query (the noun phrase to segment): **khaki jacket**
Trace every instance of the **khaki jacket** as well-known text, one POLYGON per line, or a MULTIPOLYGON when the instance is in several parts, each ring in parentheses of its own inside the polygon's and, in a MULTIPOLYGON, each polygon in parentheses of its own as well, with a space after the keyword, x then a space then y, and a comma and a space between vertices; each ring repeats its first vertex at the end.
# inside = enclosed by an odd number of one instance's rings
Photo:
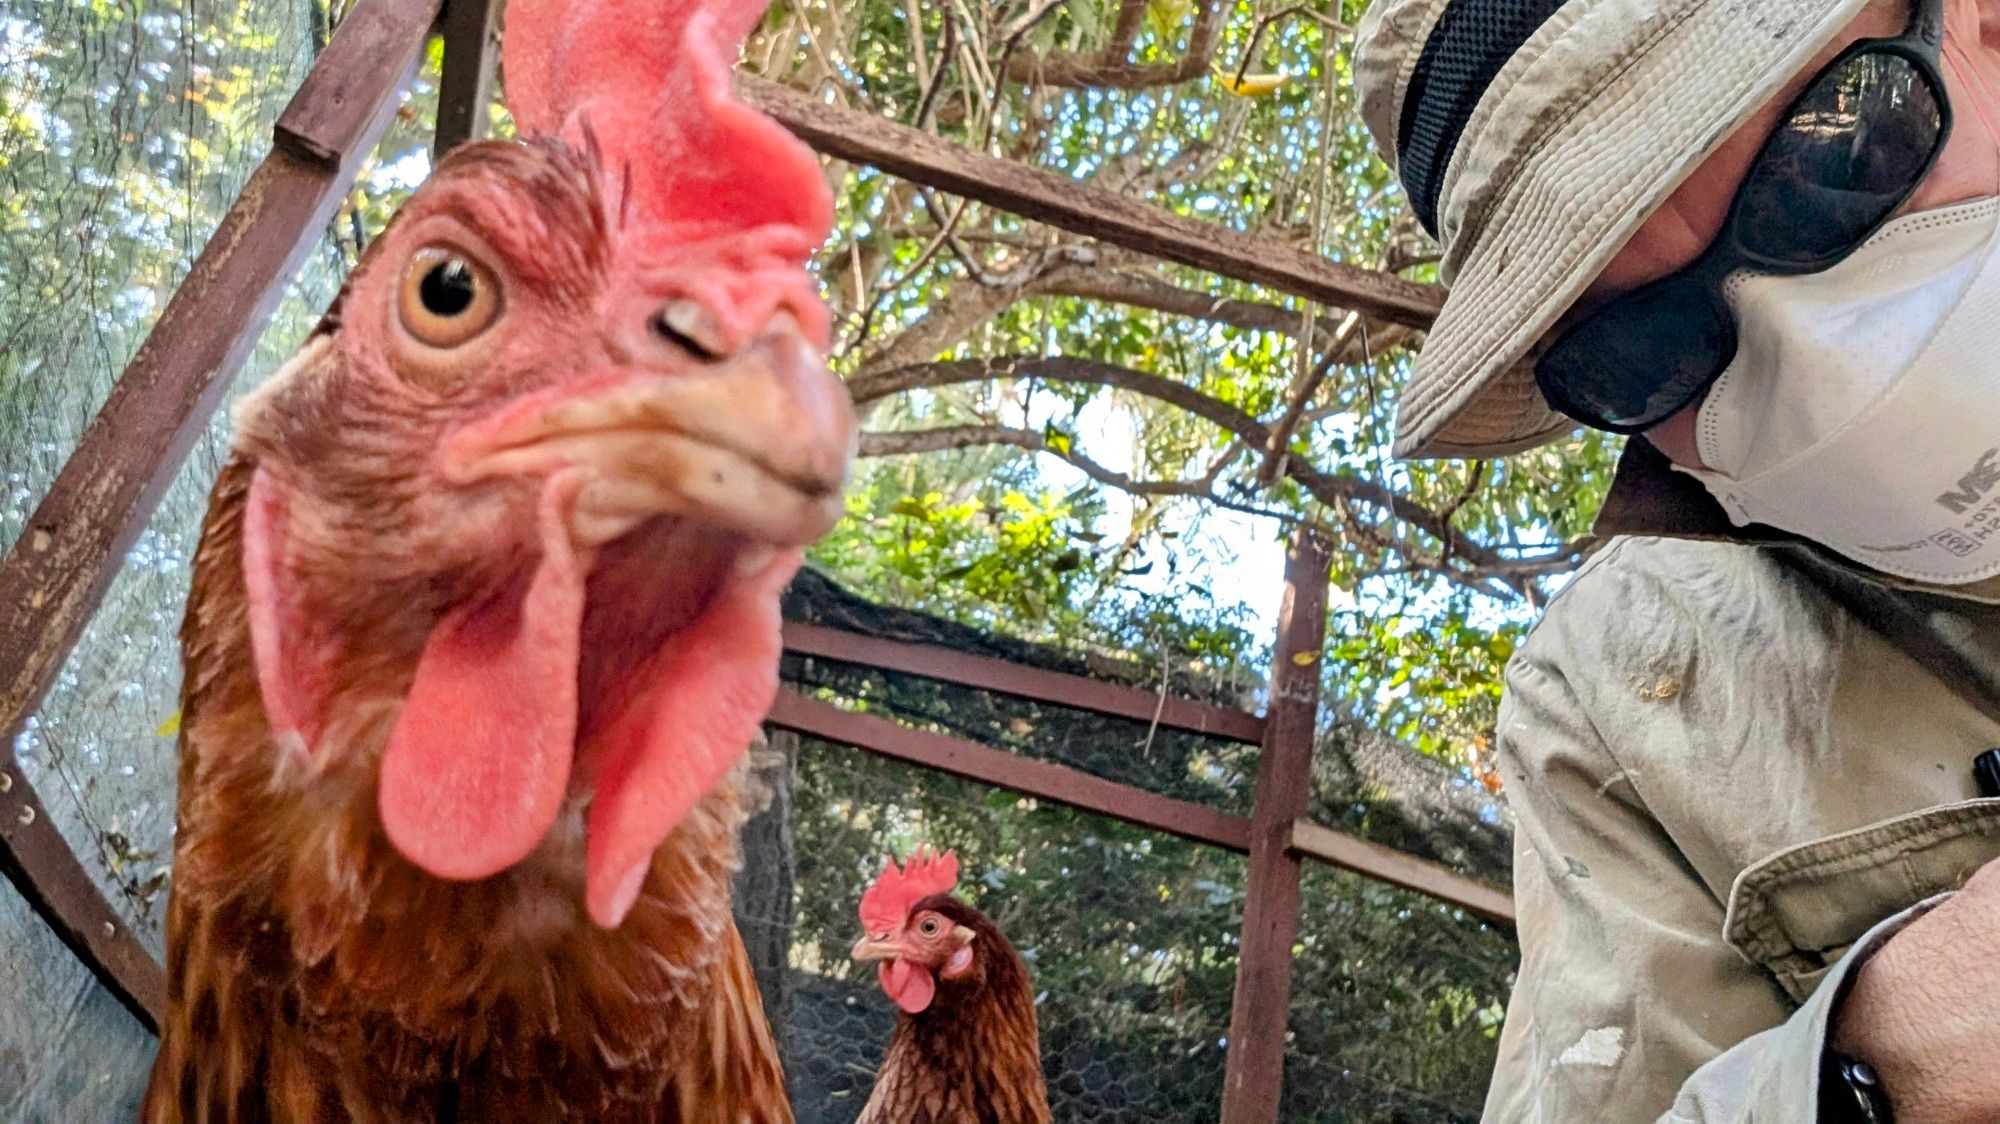
MULTIPOLYGON (((1765 542, 1704 540, 1728 525, 1696 486, 1634 441, 1599 526, 1600 533, 1656 528, 1687 537, 1617 537, 1586 564, 1510 663, 1498 734, 1503 776, 1518 821, 1515 882, 1522 960, 1484 1118, 1487 1122, 1816 1122, 1819 1071, 1830 1014, 1848 976, 1867 953, 2000 852, 2000 800, 1979 800, 1971 760, 2000 743, 2000 722, 1932 672, 1935 661, 1911 654, 1792 567, 1771 534, 1732 535, 1765 542)), ((1956 647, 1972 670, 2000 670, 2000 616, 1977 599, 1990 588, 1945 598, 1898 590, 1888 597, 1923 602, 1921 618, 1956 647)))

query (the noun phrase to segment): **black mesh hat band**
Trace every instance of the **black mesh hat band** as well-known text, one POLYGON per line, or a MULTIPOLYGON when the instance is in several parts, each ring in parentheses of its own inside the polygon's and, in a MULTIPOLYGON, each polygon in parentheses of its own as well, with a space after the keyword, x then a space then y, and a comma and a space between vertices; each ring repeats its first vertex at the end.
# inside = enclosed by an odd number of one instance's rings
POLYGON ((1490 84, 1511 58, 1566 0, 1451 0, 1437 21, 1416 63, 1403 103, 1397 142, 1399 175, 1417 217, 1433 238, 1438 235, 1437 211, 1445 175, 1466 124, 1490 84))

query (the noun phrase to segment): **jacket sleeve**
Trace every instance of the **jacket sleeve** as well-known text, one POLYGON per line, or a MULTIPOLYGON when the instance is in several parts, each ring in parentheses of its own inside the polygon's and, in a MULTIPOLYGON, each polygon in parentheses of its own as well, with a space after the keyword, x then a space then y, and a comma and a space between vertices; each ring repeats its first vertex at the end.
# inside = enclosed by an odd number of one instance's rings
POLYGON ((1816 1121, 1818 1077, 1831 1009, 1854 965, 1930 903, 1884 922, 1860 942, 1797 1011, 1769 975, 1739 955, 1723 938, 1724 908, 1643 804, 1557 667, 1518 657, 1508 671, 1508 693, 1500 715, 1502 766, 1517 819, 1515 888, 1522 962, 1502 1034, 1498 1064, 1483 1119, 1487 1123, 1657 1120, 1669 1124, 1816 1121))

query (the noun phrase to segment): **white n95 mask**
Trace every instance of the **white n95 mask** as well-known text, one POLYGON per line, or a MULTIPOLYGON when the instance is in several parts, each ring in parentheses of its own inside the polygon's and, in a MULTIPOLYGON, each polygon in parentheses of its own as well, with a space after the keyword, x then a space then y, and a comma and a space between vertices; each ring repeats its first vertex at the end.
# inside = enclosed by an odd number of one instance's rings
POLYGON ((1830 270, 1803 276, 1742 275, 1729 280, 1724 294, 1739 324, 1739 352, 1699 408, 1696 443, 1707 470, 1684 470, 1700 479, 1738 525, 1760 523, 1792 532, 1889 575, 1937 584, 1967 584, 2000 574, 2000 252, 2000 199, 1989 199, 1898 218, 1830 270))

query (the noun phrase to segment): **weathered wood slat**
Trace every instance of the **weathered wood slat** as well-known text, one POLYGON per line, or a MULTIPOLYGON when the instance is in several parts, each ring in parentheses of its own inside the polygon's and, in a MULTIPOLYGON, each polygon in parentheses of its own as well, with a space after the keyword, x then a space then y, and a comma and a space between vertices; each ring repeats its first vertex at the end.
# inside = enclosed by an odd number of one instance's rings
POLYGON ((335 170, 345 167, 350 173, 374 148, 403 89, 421 59, 425 43, 438 20, 443 0, 356 0, 274 125, 274 144, 281 151, 335 170))
POLYGON ((1292 825, 1288 846, 1294 853, 1452 904, 1492 922, 1512 927, 1515 922, 1514 902, 1510 893, 1460 874, 1447 867, 1335 830, 1301 817, 1292 825))
POLYGON ((1248 850, 1250 822, 1239 816, 1110 781, 1070 767, 1045 762, 925 730, 904 726, 880 717, 845 710, 782 688, 767 720, 770 725, 1042 799, 1046 799, 1237 852, 1248 850))
POLYGON ((742 100, 768 114, 820 152, 974 200, 1069 231, 1168 260, 1413 327, 1428 328, 1442 306, 1442 288, 1330 260, 1289 245, 1172 214, 1156 206, 1038 168, 976 152, 930 134, 865 113, 828 105, 776 83, 739 75, 736 88, 742 100))
POLYGON ((1319 709, 1320 675, 1318 657, 1324 646, 1330 548, 1323 538, 1309 532, 1295 541, 1288 557, 1285 588, 1252 815, 1252 833, 1243 923, 1228 1042, 1222 1120, 1226 1124, 1275 1124, 1279 1112, 1292 965, 1300 902, 1300 857, 1291 847, 1292 827, 1305 810, 1311 787, 1311 768, 1319 709))
POLYGON ((1255 714, 987 657, 977 656, 939 645, 886 639, 788 620, 784 626, 784 642, 787 652, 894 671, 1115 717, 1157 723, 1163 727, 1253 744, 1262 739, 1263 721, 1255 714))
POLYGON ((0 764, 0 868, 64 941, 118 997, 148 1030, 157 1033, 159 1016, 165 1011, 165 977, 157 961, 104 899, 17 765, 9 758, 0 764))
POLYGON ((13 740, 37 707, 181 464, 253 347, 288 282, 317 239, 394 112, 399 91, 416 65, 442 0, 358 0, 274 128, 274 149, 257 168, 152 329, 0 567, 0 774, 11 782, 0 798, 0 814, 20 828, 0 836, 0 863, 51 927, 138 1017, 154 1026, 165 996, 159 967, 121 922, 59 838, 13 758, 13 740))

